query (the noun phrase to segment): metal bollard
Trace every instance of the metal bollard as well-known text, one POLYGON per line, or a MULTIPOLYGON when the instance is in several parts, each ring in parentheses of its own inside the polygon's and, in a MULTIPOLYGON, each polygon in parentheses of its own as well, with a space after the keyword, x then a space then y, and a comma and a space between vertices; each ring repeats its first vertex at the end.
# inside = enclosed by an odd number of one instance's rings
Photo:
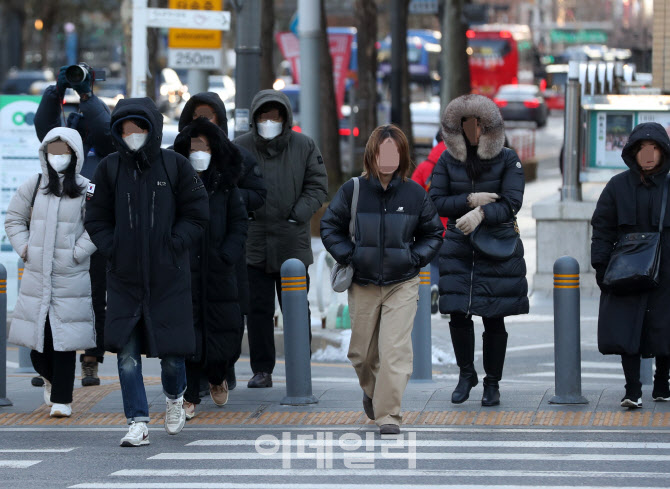
POLYGON ((6 383, 6 367, 7 345, 7 298, 6 294, 7 280, 7 272, 5 267, 0 263, 0 406, 11 406, 12 402, 7 398, 6 383))
POLYGON ((413 364, 413 371, 410 382, 432 382, 432 352, 431 329, 431 303, 430 305, 431 293, 430 264, 420 270, 420 280, 418 296, 418 305, 412 332, 413 364))
MULTIPOLYGON (((17 373, 26 373, 35 374, 36 372, 32 366, 32 362, 30 358, 30 349, 23 346, 19 346, 19 367, 14 371, 17 373)), ((24 262, 19 258, 18 265, 18 290, 20 291, 21 284, 24 271, 24 262)))
POLYGON ((281 404, 296 405, 314 404, 318 402, 317 398, 312 395, 309 332, 307 328, 311 328, 309 322, 307 292, 306 270, 304 265, 300 260, 292 258, 284 262, 281 268, 282 294, 282 306, 284 322, 284 342, 286 381, 286 396, 281 400, 281 404))
POLYGON ((643 385, 653 385, 653 380, 654 358, 642 358, 640 366, 640 380, 643 385))
POLYGON ((580 299, 579 276, 579 262, 570 256, 563 256, 554 263, 554 338, 555 360, 555 394, 548 402, 555 404, 587 404, 588 400, 581 395, 581 361, 580 338, 580 299))

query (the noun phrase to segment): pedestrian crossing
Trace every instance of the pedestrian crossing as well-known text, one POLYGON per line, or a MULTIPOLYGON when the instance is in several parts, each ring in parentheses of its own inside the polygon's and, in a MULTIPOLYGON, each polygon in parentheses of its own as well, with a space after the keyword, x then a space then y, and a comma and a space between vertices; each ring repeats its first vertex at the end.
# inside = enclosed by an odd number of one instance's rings
MULTIPOLYGON (((666 487, 670 472, 670 442, 651 441, 643 434, 636 440, 622 441, 620 434, 603 432, 593 441, 594 432, 564 431, 557 435, 553 429, 524 434, 507 432, 469 433, 465 430, 445 434, 426 432, 415 432, 408 428, 400 436, 380 438, 375 431, 311 431, 266 433, 254 438, 248 432, 240 431, 230 438, 200 439, 151 454, 140 464, 111 472, 105 480, 92 480, 68 486, 72 489, 168 489, 184 487, 206 489, 352 489, 461 488, 472 489, 553 488, 557 489, 626 487, 647 488, 666 487)), ((155 449, 163 440, 156 440, 151 447, 155 449)))
MULTIPOLYGON (((581 378, 588 381, 598 381, 596 380, 611 381, 615 380, 623 382, 625 380, 620 362, 613 362, 581 361, 581 378)), ((555 364, 553 363, 541 363, 537 366, 540 371, 521 374, 517 377, 523 378, 546 379, 553 379, 555 375, 555 364)))
MULTIPOLYGON (((24 457, 38 457, 42 455, 53 454, 61 454, 71 452, 77 448, 40 449, 8 449, 4 448, 0 450, 0 469, 26 469, 41 463, 44 459, 27 459, 24 457), (5 457, 12 457, 6 459, 5 457)), ((2 471, 1 475, 7 471, 2 471)))

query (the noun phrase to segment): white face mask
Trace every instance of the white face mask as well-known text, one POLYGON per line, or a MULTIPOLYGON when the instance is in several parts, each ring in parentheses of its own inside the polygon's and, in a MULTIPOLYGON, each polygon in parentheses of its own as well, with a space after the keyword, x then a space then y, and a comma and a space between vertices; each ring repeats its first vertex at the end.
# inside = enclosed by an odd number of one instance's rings
POLYGON ((211 158, 211 154, 203 151, 197 151, 190 154, 189 159, 193 167, 196 172, 201 172, 207 170, 210 164, 211 158))
POLYGON ((144 133, 133 133, 125 137, 122 138, 126 144, 131 151, 136 151, 142 147, 145 144, 148 134, 144 133))
POLYGON ((47 160, 50 165, 57 173, 61 173, 65 171, 69 165, 71 161, 72 155, 69 154, 57 155, 49 153, 47 155, 47 160))
POLYGON ((269 120, 257 124, 258 130, 259 135, 265 139, 270 140, 276 137, 281 134, 283 127, 283 123, 269 120))

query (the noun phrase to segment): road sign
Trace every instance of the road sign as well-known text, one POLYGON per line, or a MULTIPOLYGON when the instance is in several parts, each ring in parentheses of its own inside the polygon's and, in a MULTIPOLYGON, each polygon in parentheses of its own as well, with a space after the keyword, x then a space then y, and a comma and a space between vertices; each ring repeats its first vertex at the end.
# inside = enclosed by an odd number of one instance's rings
POLYGON ((412 0, 409 5, 409 13, 414 14, 438 14, 438 0, 412 0))
POLYGON ((201 69, 220 70, 223 68, 222 57, 222 53, 221 49, 174 49, 172 48, 168 50, 168 67, 172 68, 193 69, 201 69))
MULTIPOLYGON (((173 29, 169 29, 168 44, 168 48, 221 48, 221 30, 181 29, 173 29)), ((208 0, 204 1, 200 0, 191 1, 183 0, 170 0, 169 5, 169 9, 182 9, 208 11, 217 12, 222 10, 222 0, 208 0)))

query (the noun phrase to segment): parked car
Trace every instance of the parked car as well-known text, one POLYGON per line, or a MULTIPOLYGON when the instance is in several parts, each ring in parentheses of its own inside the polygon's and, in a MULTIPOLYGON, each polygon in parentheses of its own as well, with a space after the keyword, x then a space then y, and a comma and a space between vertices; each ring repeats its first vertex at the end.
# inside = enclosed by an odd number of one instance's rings
POLYGON ((567 82, 568 72, 568 64, 552 64, 546 66, 546 88, 542 93, 548 108, 551 110, 564 110, 565 106, 565 86, 567 82))
POLYGON ((519 84, 517 85, 502 85, 493 100, 500 109, 501 114, 504 120, 514 120, 535 121, 538 127, 546 126, 549 110, 545 101, 540 92, 539 86, 528 84, 519 84))
POLYGON ((11 70, 8 75, 0 90, 0 93, 5 94, 13 94, 17 95, 24 94, 31 94, 31 86, 36 82, 47 82, 51 84, 55 83, 55 78, 53 72, 50 70, 11 70))

